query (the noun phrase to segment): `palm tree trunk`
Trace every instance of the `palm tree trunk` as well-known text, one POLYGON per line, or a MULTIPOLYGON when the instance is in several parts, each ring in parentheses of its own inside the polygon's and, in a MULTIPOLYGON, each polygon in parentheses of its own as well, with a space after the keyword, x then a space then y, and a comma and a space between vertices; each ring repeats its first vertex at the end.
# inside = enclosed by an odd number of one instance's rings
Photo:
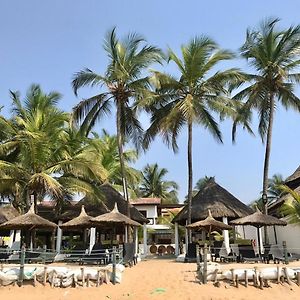
MULTIPOLYGON (((193 182, 193 178, 192 159, 192 124, 190 121, 188 124, 188 224, 191 224, 191 216, 192 198, 193 182)), ((191 230, 189 230, 188 237, 189 237, 189 241, 187 242, 191 242, 191 230)))
MULTIPOLYGON (((270 109, 269 120, 268 125, 266 142, 265 155, 264 163, 263 178, 263 191, 262 195, 263 203, 264 214, 268 215, 268 201, 267 196, 268 184, 269 166, 271 147, 272 137, 272 133, 274 117, 274 94, 270 94, 270 109)), ((268 244, 268 238, 267 227, 264 227, 264 234, 265 244, 268 244)))
POLYGON ((127 216, 130 217, 130 206, 128 194, 126 176, 125 165, 124 161, 123 148, 123 141, 124 139, 122 135, 121 126, 121 106, 120 101, 117 101, 117 121, 116 119, 117 125, 117 131, 118 149, 120 162, 121 174, 122 178, 122 182, 124 197, 127 202, 127 216))

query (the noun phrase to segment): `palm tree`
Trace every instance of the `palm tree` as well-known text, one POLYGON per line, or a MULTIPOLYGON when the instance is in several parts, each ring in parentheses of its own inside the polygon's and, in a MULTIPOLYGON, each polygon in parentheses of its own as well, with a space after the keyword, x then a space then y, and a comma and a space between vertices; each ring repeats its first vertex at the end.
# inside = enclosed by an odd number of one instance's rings
POLYGON ((275 174, 271 177, 273 178, 269 178, 268 185, 268 191, 267 189, 268 197, 268 203, 270 203, 277 200, 278 199, 283 195, 286 193, 281 189, 282 184, 283 186, 285 181, 283 178, 281 174, 275 174))
POLYGON ((280 211, 283 215, 287 217, 288 222, 292 224, 300 224, 300 194, 295 191, 284 185, 279 186, 283 192, 290 194, 291 198, 290 196, 284 203, 280 209, 280 211))
POLYGON ((158 163, 150 165, 148 163, 142 171, 142 178, 141 183, 139 189, 141 197, 157 197, 162 199, 162 203, 178 203, 178 195, 177 197, 178 186, 176 182, 172 181, 168 181, 163 178, 168 174, 168 170, 164 168, 159 168, 158 163))
POLYGON ((191 223, 191 203, 193 186, 192 149, 193 125, 196 124, 202 126, 210 132, 217 141, 222 142, 221 134, 218 125, 213 116, 213 112, 219 112, 224 109, 227 100, 224 96, 226 92, 225 86, 228 81, 239 77, 239 72, 235 69, 231 69, 217 72, 212 74, 212 70, 219 62, 233 58, 233 54, 228 51, 219 49, 216 43, 207 37, 203 36, 194 38, 189 44, 181 46, 182 59, 175 54, 172 50, 169 50, 168 57, 168 61, 174 63, 180 73, 179 79, 177 79, 167 74, 158 72, 154 72, 153 81, 157 88, 158 95, 153 101, 148 104, 152 112, 151 124, 146 134, 144 144, 147 147, 157 134, 161 134, 165 142, 176 151, 177 149, 177 137, 182 128, 186 125, 188 132, 188 212, 188 223, 191 223))
MULTIPOLYGON (((193 197, 206 186, 207 182, 212 178, 213 178, 215 177, 210 177, 206 175, 205 176, 199 179, 196 183, 193 189, 192 193, 192 197, 193 197)), ((188 195, 186 195, 184 203, 187 203, 188 199, 188 195)))
POLYGON ((235 100, 245 99, 245 103, 241 111, 245 114, 251 114, 251 110, 257 110, 259 117, 259 133, 266 146, 263 173, 263 186, 262 197, 264 204, 264 211, 267 215, 268 189, 268 180, 269 166, 275 109, 280 103, 286 108, 293 108, 298 111, 300 110, 300 100, 294 93, 295 84, 300 81, 300 73, 296 73, 300 63, 299 55, 300 53, 300 26, 292 26, 285 30, 278 30, 276 27, 279 19, 269 19, 262 23, 258 29, 248 30, 245 43, 240 50, 242 57, 248 60, 249 64, 254 67, 256 74, 248 74, 247 78, 248 86, 237 93, 234 97, 235 100))
MULTIPOLYGON (((105 178, 102 179, 106 182, 109 182, 115 189, 120 190, 122 189, 122 175, 120 167, 120 162, 118 150, 118 144, 117 137, 113 135, 109 135, 107 131, 103 129, 101 136, 94 132, 92 133, 93 137, 90 139, 90 144, 99 154, 98 159, 105 172, 105 178)), ((135 162, 138 158, 138 154, 136 150, 132 149, 126 149, 123 153, 124 160, 124 164, 128 186, 129 193, 133 196, 135 195, 135 191, 130 188, 138 185, 141 179, 141 172, 138 170, 130 166, 130 164, 135 162)))
POLYGON ((127 187, 123 149, 125 138, 133 142, 137 145, 141 137, 143 131, 140 123, 137 117, 137 112, 133 102, 137 102, 141 99, 149 96, 149 78, 144 73, 145 69, 153 63, 161 61, 161 52, 158 48, 145 44, 145 40, 140 36, 134 33, 129 35, 123 41, 116 37, 115 28, 108 33, 104 44, 104 48, 109 58, 109 62, 104 76, 99 75, 88 69, 83 70, 75 74, 72 83, 75 94, 77 95, 78 89, 84 86, 98 86, 103 88, 100 93, 88 99, 81 101, 74 109, 74 119, 77 121, 82 121, 81 128, 87 135, 97 120, 100 120, 103 115, 110 113, 111 104, 114 104, 116 108, 116 122, 118 145, 118 149, 120 160, 124 197, 128 202, 127 214, 130 215, 127 187))
POLYGON ((33 85, 28 91, 25 100, 21 102, 19 93, 11 93, 13 108, 13 115, 11 121, 1 117, 0 124, 5 127, 5 131, 9 133, 0 145, 0 189, 6 188, 6 193, 14 195, 16 204, 24 208, 29 206, 30 195, 34 195, 34 202, 42 201, 45 196, 49 196, 54 200, 62 201, 64 197, 78 192, 87 193, 94 193, 95 189, 91 181, 99 182, 102 177, 102 170, 101 165, 97 163, 97 152, 87 151, 86 146, 74 139, 66 127, 69 122, 69 115, 57 109, 56 105, 60 98, 59 94, 54 92, 47 94, 43 93, 39 86, 33 85))

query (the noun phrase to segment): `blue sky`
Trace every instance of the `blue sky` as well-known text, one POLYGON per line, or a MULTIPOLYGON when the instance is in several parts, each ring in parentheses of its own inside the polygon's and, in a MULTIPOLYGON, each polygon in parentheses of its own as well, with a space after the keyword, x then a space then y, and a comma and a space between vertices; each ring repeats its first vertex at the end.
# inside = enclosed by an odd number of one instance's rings
MULTIPOLYGON (((243 43, 247 27, 257 25, 263 18, 271 16, 280 17, 282 27, 300 23, 299 16, 300 2, 288 0, 283 2, 279 0, 267 1, 256 0, 248 1, 193 1, 189 0, 183 1, 158 0, 146 1, 94 1, 88 0, 74 1, 68 0, 35 1, 31 0, 19 1, 0 1, 0 105, 4 105, 4 114, 9 115, 9 89, 18 90, 24 95, 30 84, 39 83, 45 91, 57 90, 64 95, 59 107, 68 111, 82 98, 95 94, 97 90, 87 89, 80 91, 79 98, 74 97, 70 84, 73 73, 86 67, 100 73, 104 71, 107 61, 102 46, 104 35, 112 27, 117 26, 118 35, 124 35, 131 31, 135 31, 145 36, 150 43, 165 49, 169 46, 177 53, 181 44, 185 43, 194 36, 204 34, 213 38, 224 48, 235 50, 243 43)), ((205 175, 215 176, 217 181, 241 200, 247 203, 256 198, 261 189, 264 149, 259 138, 255 138, 240 130, 236 145, 232 145, 230 135, 231 125, 228 121, 221 124, 225 144, 217 144, 211 136, 200 128, 194 129, 194 181, 205 175)), ((271 159, 270 175, 280 173, 284 176, 290 175, 299 164, 300 130, 300 116, 294 112, 278 108, 276 114, 271 159)), ((169 170, 169 179, 177 181, 180 185, 180 196, 182 200, 187 190, 186 135, 183 131, 179 141, 179 153, 175 155, 157 138, 149 151, 139 159, 136 166, 140 168, 146 164, 156 162, 169 170)), ((109 128, 111 133, 115 132, 113 119, 106 119, 97 126, 98 131, 101 127, 109 128)), ((247 69, 245 61, 235 60, 225 66, 236 66, 247 69)), ((147 124, 146 116, 141 116, 143 123, 147 124)))

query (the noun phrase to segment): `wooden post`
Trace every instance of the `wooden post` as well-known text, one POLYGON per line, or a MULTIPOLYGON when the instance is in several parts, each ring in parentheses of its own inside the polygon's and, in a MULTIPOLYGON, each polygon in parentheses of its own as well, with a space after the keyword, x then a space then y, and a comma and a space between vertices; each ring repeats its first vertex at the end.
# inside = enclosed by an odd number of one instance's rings
POLYGON ((44 270, 43 281, 43 285, 46 286, 47 276, 47 268, 48 267, 44 266, 44 270))
POLYGON ((54 270, 53 269, 52 274, 51 286, 53 289, 54 285, 54 282, 56 278, 56 271, 54 270))
POLYGON ((281 270, 279 266, 277 266, 277 284, 281 283, 280 282, 280 276, 281 270))
POLYGON ((297 281, 297 285, 300 286, 300 272, 297 272, 296 275, 297 281))
POLYGON ((285 276, 286 276, 288 284, 291 285, 292 283, 289 277, 289 275, 286 267, 283 268, 284 272, 285 276))
POLYGON ((235 285, 235 280, 234 269, 232 268, 231 270, 230 268, 232 280, 233 286, 235 285))
POLYGON ((81 267, 81 271, 82 281, 82 285, 84 288, 85 280, 84 267, 81 267))
POLYGON ((245 287, 248 287, 248 271, 246 270, 244 271, 245 275, 245 287))
POLYGON ((97 277, 96 286, 99 287, 100 283, 100 271, 98 268, 97 273, 97 277))
POLYGON ((114 246, 113 245, 112 261, 112 281, 115 286, 116 283, 116 247, 114 246))
POLYGON ((256 287, 257 287, 256 278, 255 273, 253 276, 253 286, 256 287))
POLYGON ((236 288, 239 288, 239 283, 238 274, 235 275, 235 280, 236 288))
POLYGON ((90 274, 87 274, 87 287, 90 287, 90 274))
POLYGON ((215 269, 214 274, 214 282, 215 284, 218 280, 217 276, 219 269, 215 269))
POLYGON ((206 242, 204 245, 204 250, 203 265, 203 284, 207 284, 207 255, 208 251, 207 244, 206 242))
POLYGON ((76 289, 77 285, 77 277, 76 279, 75 274, 72 275, 73 283, 73 284, 76 289))
POLYGON ((22 286, 24 277, 24 271, 25 255, 25 248, 24 244, 21 248, 20 259, 20 268, 18 281, 18 285, 21 286, 22 286))
POLYGON ((261 274, 259 276, 259 288, 262 289, 263 289, 263 278, 261 274))
POLYGON ((285 265, 286 264, 290 263, 288 261, 287 246, 286 241, 283 241, 282 243, 283 247, 284 261, 285 265))

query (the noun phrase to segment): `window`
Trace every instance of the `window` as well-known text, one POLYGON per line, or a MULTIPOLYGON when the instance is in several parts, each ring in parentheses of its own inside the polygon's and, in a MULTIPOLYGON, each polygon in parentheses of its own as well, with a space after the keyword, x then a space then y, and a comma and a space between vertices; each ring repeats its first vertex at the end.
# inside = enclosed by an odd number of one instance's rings
POLYGON ((140 213, 146 218, 147 218, 147 211, 145 210, 139 210, 140 213))

